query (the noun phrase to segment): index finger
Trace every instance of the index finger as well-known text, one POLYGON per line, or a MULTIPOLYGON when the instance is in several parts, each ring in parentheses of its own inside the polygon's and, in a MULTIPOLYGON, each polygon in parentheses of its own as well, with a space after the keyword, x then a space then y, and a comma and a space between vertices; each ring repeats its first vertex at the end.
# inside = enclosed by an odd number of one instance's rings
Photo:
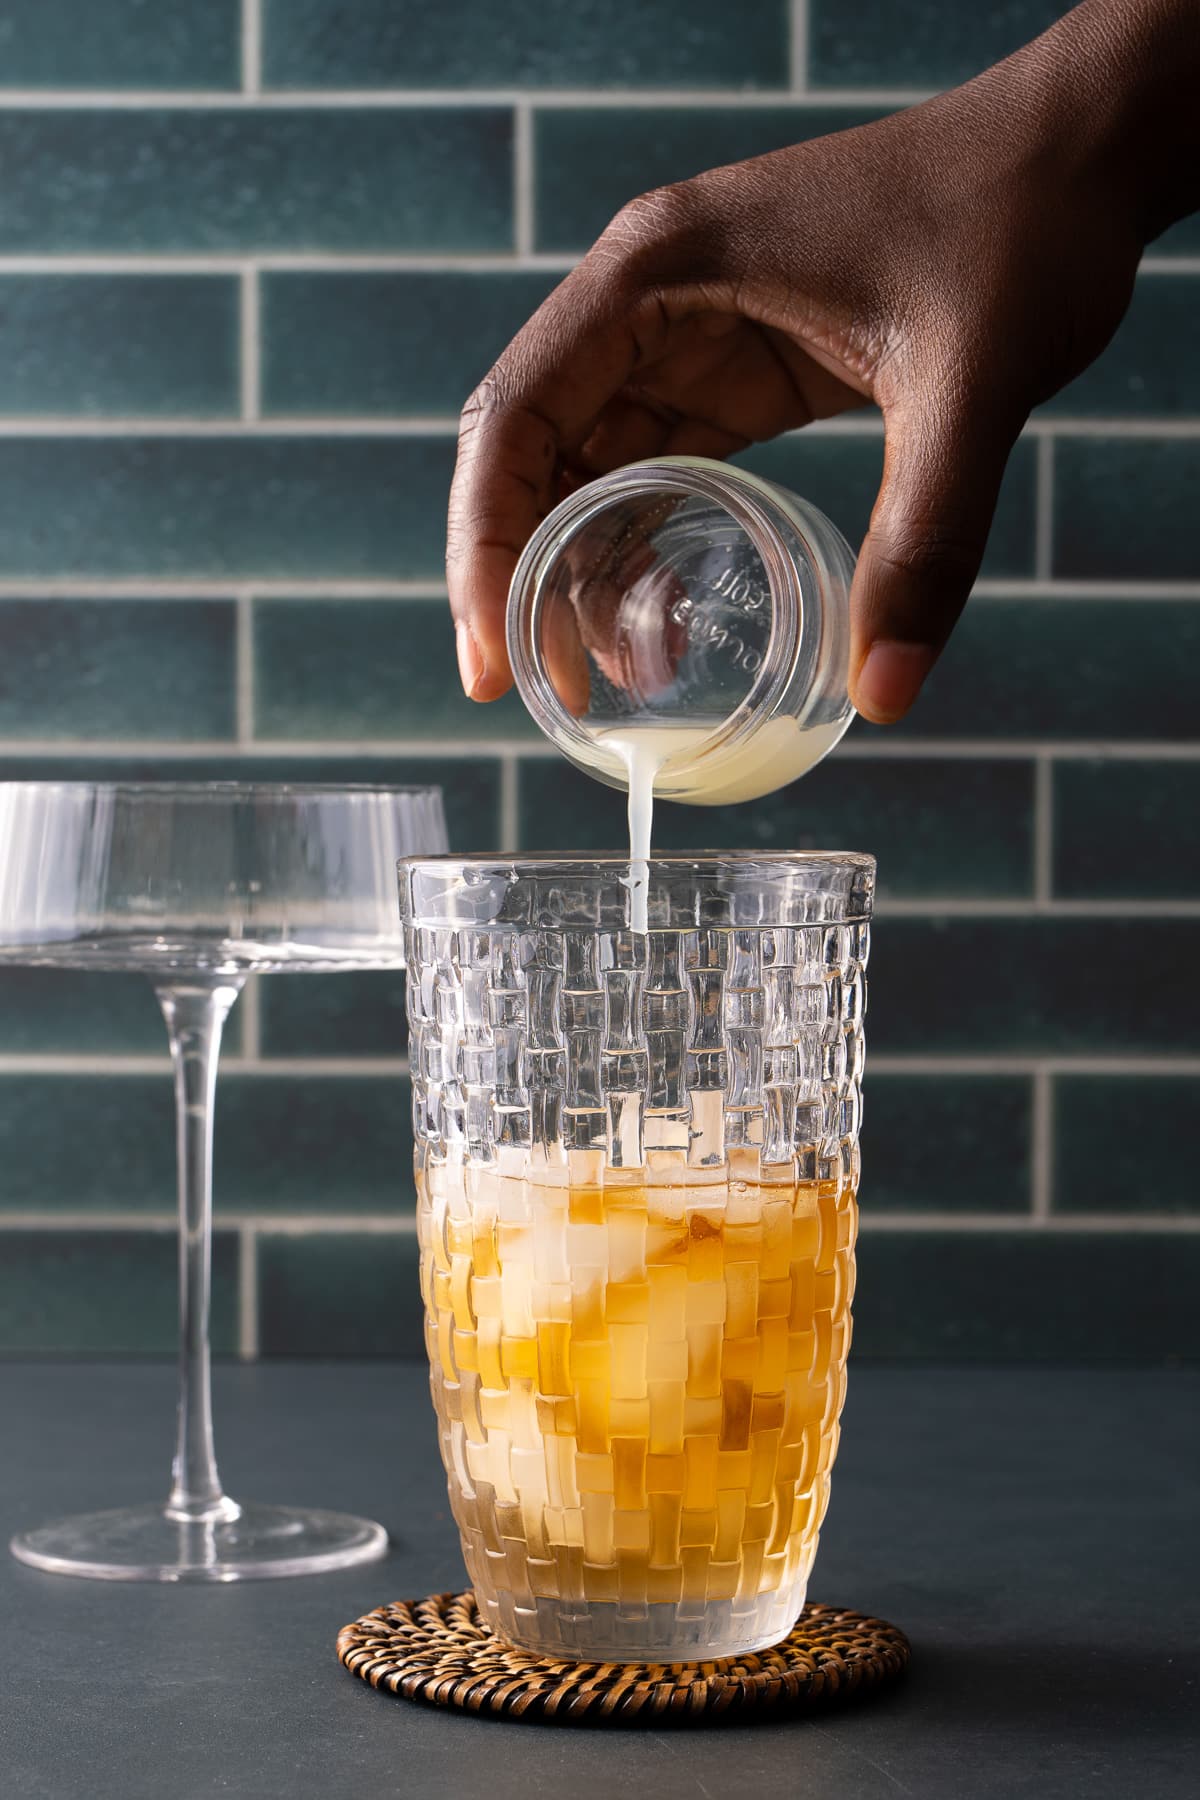
POLYGON ((585 439, 599 411, 629 380, 663 326, 657 308, 628 294, 625 283, 592 252, 552 293, 515 338, 469 400, 460 420, 457 461, 449 501, 447 577, 464 687, 472 699, 494 700, 512 684, 505 639, 505 610, 509 584, 519 556, 530 535, 557 500, 562 454, 585 439))

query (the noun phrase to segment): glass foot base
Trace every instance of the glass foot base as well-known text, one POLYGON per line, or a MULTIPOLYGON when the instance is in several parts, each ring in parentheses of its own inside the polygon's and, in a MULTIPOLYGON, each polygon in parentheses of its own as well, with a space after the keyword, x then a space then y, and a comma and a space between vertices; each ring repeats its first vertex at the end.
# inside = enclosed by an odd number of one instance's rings
POLYGON ((236 1508, 234 1517, 206 1523, 180 1522, 169 1517, 163 1506, 154 1504, 74 1516, 15 1536, 9 1548, 25 1564, 53 1573, 106 1580, 220 1582, 318 1573, 376 1560, 387 1552, 387 1533, 378 1523, 334 1511, 249 1504, 236 1508))

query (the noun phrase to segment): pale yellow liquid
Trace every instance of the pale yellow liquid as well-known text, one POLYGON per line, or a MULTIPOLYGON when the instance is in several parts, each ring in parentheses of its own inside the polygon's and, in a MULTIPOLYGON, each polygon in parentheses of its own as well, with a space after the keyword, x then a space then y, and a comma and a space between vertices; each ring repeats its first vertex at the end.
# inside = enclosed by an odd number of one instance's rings
POLYGON ((835 1181, 582 1187, 545 1185, 477 1170, 432 1165, 418 1176, 421 1265, 433 1390, 452 1505, 479 1604, 497 1629, 535 1646, 549 1615, 557 1642, 578 1618, 578 1654, 596 1652, 588 1633, 612 1628, 631 1653, 638 1649, 639 1609, 670 1604, 684 1636, 690 1618, 698 1642, 767 1643, 785 1634, 801 1608, 827 1500, 845 1385, 857 1215, 853 1188, 835 1181))

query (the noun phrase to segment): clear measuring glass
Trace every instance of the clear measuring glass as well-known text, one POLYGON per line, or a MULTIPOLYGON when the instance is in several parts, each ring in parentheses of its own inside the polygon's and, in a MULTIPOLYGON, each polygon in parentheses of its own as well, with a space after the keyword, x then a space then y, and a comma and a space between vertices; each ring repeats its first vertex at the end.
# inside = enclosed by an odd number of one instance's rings
POLYGON ((611 786, 635 785, 639 765, 659 797, 705 805, 746 800, 774 790, 802 775, 838 742, 854 715, 848 695, 849 591, 855 559, 833 522, 804 500, 741 469, 697 458, 666 458, 635 464, 602 477, 565 499, 535 531, 514 573, 508 609, 508 649, 518 689, 537 724, 568 758, 611 786))

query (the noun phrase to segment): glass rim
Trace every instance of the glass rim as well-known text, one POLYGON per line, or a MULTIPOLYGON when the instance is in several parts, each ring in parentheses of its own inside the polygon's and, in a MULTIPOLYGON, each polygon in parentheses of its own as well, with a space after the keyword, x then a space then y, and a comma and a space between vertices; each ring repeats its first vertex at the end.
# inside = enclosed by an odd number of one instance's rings
MULTIPOLYGON (((550 929, 631 930, 630 860, 627 851, 569 858, 553 852, 517 857, 410 854, 397 862, 400 909, 406 928, 441 927, 483 929, 524 925, 550 929)), ((648 923, 639 934, 667 929, 771 929, 810 924, 854 924, 871 918, 876 872, 875 857, 861 852, 680 852, 648 859, 648 923)))
MULTIPOLYGON (((398 870, 443 869, 461 868, 470 872, 551 873, 561 870, 572 874, 591 872, 602 873, 628 871, 631 861, 627 850, 565 856, 559 852, 532 852, 509 856, 495 853, 445 853, 408 855, 398 860, 398 870)), ((811 865, 873 873, 877 860, 872 853, 834 850, 788 851, 760 850, 700 850, 651 855, 647 865, 652 869, 739 871, 765 865, 784 871, 811 865)))
POLYGON ((146 800, 161 799, 180 800, 229 797, 240 799, 275 798, 298 798, 440 796, 443 792, 439 784, 322 783, 318 782, 242 781, 233 778, 213 781, 30 780, 0 781, 0 800, 7 794, 26 793, 30 794, 117 795, 146 800))

